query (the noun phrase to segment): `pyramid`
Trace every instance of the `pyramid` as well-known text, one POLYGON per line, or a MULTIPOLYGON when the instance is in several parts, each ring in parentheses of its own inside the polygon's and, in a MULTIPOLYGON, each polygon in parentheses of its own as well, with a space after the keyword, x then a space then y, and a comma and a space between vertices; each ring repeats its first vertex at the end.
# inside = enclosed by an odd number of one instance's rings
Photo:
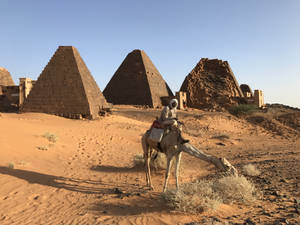
POLYGON ((2 90, 1 86, 14 86, 15 84, 9 72, 4 68, 0 67, 0 95, 2 94, 2 90))
POLYGON ((187 103, 188 107, 195 108, 221 111, 229 107, 238 103, 240 99, 244 97, 242 92, 236 79, 227 61, 224 61, 216 59, 212 59, 202 58, 192 71, 187 75, 181 87, 181 91, 187 92, 187 103))
POLYGON ((158 107, 162 106, 161 97, 173 96, 172 92, 167 84, 161 75, 145 52, 141 50, 135 50, 129 53, 115 73, 105 88, 103 93, 108 102, 115 104, 140 105, 146 105, 152 107, 158 107))
POLYGON ((59 46, 49 62, 40 75, 25 101, 21 110, 23 112, 39 112, 53 114, 71 118, 81 116, 85 118, 93 119, 98 116, 99 109, 108 105, 104 97, 95 81, 75 47, 69 46, 59 46))

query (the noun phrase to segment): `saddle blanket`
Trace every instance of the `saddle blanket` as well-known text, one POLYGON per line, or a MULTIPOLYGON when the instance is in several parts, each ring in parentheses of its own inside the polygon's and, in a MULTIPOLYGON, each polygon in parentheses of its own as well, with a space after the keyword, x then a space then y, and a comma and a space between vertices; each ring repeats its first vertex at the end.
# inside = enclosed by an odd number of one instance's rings
POLYGON ((156 128, 153 127, 151 130, 149 137, 150 140, 154 142, 159 142, 157 143, 161 142, 164 132, 164 129, 156 128))

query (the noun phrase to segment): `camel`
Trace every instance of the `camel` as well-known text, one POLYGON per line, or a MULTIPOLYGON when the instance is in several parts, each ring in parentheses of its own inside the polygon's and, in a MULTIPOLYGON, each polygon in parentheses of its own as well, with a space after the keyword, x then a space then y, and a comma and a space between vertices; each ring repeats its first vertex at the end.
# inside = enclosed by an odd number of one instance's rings
POLYGON ((152 155, 154 151, 161 152, 165 154, 167 159, 167 167, 165 177, 163 192, 167 191, 168 179, 169 181, 170 172, 174 158, 176 159, 175 175, 176 181, 176 188, 179 189, 178 175, 179 177, 179 169, 182 152, 185 152, 193 156, 210 163, 214 164, 215 167, 228 174, 232 174, 237 175, 237 170, 224 158, 218 158, 214 156, 205 153, 195 147, 189 143, 182 144, 178 137, 182 129, 182 124, 178 123, 179 129, 172 129, 167 132, 164 136, 159 146, 157 143, 152 141, 149 137, 151 129, 144 134, 142 138, 142 145, 144 153, 145 165, 146 178, 147 186, 152 189, 153 189, 151 178, 150 167, 150 162, 152 155))

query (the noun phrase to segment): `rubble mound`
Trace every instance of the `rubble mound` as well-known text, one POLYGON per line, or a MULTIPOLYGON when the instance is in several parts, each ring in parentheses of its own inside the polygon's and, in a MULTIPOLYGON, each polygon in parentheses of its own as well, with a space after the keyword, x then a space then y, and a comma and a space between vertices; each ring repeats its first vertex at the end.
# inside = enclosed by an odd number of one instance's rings
POLYGON ((192 71, 187 75, 181 87, 180 91, 187 92, 187 103, 188 107, 208 110, 213 111, 222 111, 229 108, 230 106, 238 104, 242 100, 244 96, 234 75, 230 67, 228 62, 216 59, 212 59, 202 58, 192 71))

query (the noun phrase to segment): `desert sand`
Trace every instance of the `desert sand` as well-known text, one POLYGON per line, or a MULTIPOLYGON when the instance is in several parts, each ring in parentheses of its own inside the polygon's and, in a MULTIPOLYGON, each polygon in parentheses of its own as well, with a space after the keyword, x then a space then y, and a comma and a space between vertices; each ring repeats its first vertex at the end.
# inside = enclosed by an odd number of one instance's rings
MULTIPOLYGON (((194 222, 201 224, 210 224, 239 223, 243 224, 249 219, 257 224, 300 224, 300 148, 299 133, 289 133, 289 127, 280 135, 226 113, 191 110, 179 112, 179 118, 185 123, 184 134, 199 149, 219 157, 225 157, 242 173, 242 166, 252 162, 261 172, 260 176, 248 177, 262 194, 254 204, 223 204, 217 210, 194 214, 178 212, 168 208, 160 197, 164 179, 164 171, 153 171, 154 190, 150 191, 145 186, 145 174, 143 168, 134 166, 133 160, 135 155, 142 154, 141 137, 150 126, 154 118, 159 115, 160 109, 146 109, 129 106, 115 106, 111 115, 95 120, 75 120, 39 113, 0 113, 0 224, 165 224, 186 224, 194 222), (47 133, 54 134, 58 139, 53 143, 43 136, 47 133), (217 138, 224 134, 229 138, 217 138)), ((190 182, 217 172, 213 166, 183 153, 180 176, 180 183, 190 182)), ((169 188, 175 188, 175 181, 172 173, 169 188)))

